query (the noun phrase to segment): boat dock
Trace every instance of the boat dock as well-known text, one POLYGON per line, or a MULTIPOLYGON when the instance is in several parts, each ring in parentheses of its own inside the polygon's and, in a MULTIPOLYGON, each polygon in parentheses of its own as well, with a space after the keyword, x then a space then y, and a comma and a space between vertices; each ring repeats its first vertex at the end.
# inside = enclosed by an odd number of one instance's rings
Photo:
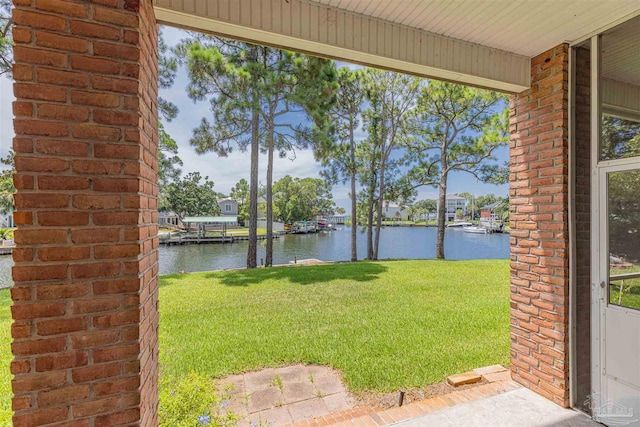
MULTIPOLYGON (((231 243, 249 240, 249 236, 219 236, 201 237, 190 235, 183 236, 179 234, 176 236, 171 236, 164 238, 160 235, 159 244, 169 246, 174 245, 197 244, 208 244, 231 243)), ((284 233, 277 232, 273 232, 273 238, 278 238, 284 233)), ((266 240, 266 235, 258 235, 257 240, 266 240)))

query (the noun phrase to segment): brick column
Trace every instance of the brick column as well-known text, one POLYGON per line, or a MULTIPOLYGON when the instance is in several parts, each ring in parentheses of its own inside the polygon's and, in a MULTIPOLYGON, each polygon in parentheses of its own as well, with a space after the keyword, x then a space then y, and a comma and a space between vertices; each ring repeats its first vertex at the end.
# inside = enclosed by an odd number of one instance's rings
POLYGON ((568 323, 569 319, 568 208, 568 46, 561 45, 532 59, 532 88, 511 98, 510 186, 511 210, 511 367, 513 379, 538 393, 563 406, 569 406, 568 323))
POLYGON ((13 296, 13 403, 15 427, 40 425, 63 426, 157 425, 157 105, 157 29, 150 0, 14 0, 15 80, 14 127, 16 135, 14 142, 16 169, 16 241, 13 296))

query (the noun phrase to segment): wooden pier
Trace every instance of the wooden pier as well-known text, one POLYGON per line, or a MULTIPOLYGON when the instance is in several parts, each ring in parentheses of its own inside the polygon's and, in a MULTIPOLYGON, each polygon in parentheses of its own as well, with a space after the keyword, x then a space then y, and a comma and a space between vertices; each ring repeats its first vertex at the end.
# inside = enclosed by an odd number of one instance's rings
MULTIPOLYGON (((179 235, 175 237, 170 235, 168 238, 159 238, 159 244, 168 246, 175 245, 198 244, 218 244, 231 243, 249 240, 249 236, 212 236, 208 237, 186 236, 179 235)), ((258 235, 256 239, 261 240, 266 239, 266 235, 258 235)), ((273 238, 279 238, 283 233, 273 233, 273 238)))

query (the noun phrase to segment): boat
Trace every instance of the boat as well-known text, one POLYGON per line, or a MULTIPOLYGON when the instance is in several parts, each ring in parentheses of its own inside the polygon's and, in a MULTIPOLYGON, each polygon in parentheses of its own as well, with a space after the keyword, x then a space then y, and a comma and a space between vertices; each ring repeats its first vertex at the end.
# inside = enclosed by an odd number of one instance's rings
POLYGON ((316 224, 314 222, 310 221, 297 221, 299 222, 295 222, 291 230, 293 234, 302 234, 315 233, 317 230, 316 224))
POLYGON ((488 232, 487 228, 486 228, 479 226, 475 226, 471 225, 469 226, 464 226, 463 229, 464 232, 478 234, 487 234, 488 232))
POLYGON ((481 218, 480 221, 480 225, 492 231, 493 232, 502 232, 504 227, 504 221, 500 219, 494 218, 493 214, 491 218, 481 218))
POLYGON ((449 224, 446 226, 447 228, 462 227, 472 226, 474 225, 470 222, 456 222, 449 224))

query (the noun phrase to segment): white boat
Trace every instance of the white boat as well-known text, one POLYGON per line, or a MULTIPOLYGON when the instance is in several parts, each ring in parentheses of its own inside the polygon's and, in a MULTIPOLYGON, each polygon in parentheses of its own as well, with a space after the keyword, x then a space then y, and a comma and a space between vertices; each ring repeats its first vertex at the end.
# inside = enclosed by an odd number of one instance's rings
POLYGON ((454 223, 449 224, 445 227, 449 228, 458 227, 465 227, 474 225, 470 222, 456 222, 454 223))
POLYGON ((478 234, 487 234, 488 232, 487 228, 482 227, 478 226, 464 226, 463 229, 464 232, 478 234))

